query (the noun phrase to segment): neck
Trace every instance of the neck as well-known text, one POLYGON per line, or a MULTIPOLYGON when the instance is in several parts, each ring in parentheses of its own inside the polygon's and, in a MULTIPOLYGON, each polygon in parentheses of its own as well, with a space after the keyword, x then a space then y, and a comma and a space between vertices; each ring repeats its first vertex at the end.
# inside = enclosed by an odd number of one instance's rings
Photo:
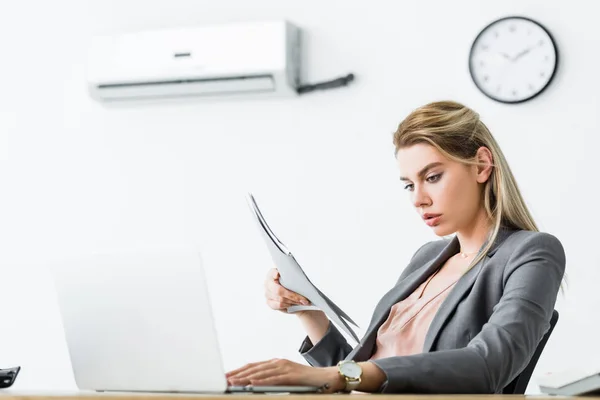
POLYGON ((460 244, 460 251, 464 253, 474 253, 478 252, 487 239, 492 226, 491 221, 485 216, 485 210, 481 209, 474 221, 471 225, 458 231, 456 235, 460 244))

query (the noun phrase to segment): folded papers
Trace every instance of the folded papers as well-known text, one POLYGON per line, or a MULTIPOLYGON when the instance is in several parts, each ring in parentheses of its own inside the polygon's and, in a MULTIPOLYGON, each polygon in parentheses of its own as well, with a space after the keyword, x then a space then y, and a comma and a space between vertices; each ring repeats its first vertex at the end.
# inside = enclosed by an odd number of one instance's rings
POLYGON ((280 276, 279 283, 287 289, 303 296, 309 300, 311 304, 307 306, 303 305, 292 306, 287 309, 288 314, 304 310, 322 310, 328 318, 357 342, 359 342, 359 338, 349 325, 349 323, 357 327, 359 326, 343 311, 315 286, 306 275, 293 255, 271 230, 258 207, 253 195, 250 192, 247 196, 247 200, 254 216, 261 235, 265 241, 275 265, 279 272, 280 276))

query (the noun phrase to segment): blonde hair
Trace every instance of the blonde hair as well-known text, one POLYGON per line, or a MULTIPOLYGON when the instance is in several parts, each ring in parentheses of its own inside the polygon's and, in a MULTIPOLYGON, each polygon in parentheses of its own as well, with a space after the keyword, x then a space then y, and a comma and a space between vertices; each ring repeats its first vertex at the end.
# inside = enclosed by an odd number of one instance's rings
POLYGON ((401 122, 393 137, 396 155, 399 149, 419 143, 425 143, 433 146, 449 159, 468 165, 487 165, 477 162, 476 155, 479 148, 483 146, 489 149, 493 158, 492 171, 483 188, 484 206, 486 213, 492 224, 490 234, 484 247, 470 265, 469 268, 475 265, 486 256, 493 245, 501 228, 508 228, 532 231, 539 231, 537 226, 523 198, 509 166, 498 144, 477 113, 462 104, 452 101, 432 102, 415 110, 401 122))

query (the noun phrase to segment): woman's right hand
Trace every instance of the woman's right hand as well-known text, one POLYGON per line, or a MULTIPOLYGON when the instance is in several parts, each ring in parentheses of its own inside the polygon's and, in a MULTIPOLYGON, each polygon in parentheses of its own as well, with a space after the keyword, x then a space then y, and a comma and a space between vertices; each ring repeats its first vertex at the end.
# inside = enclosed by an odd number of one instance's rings
POLYGON ((271 309, 287 313, 287 308, 296 305, 309 305, 310 303, 306 298, 281 286, 279 282, 280 275, 277 269, 274 268, 269 271, 265 280, 265 295, 267 304, 271 309))

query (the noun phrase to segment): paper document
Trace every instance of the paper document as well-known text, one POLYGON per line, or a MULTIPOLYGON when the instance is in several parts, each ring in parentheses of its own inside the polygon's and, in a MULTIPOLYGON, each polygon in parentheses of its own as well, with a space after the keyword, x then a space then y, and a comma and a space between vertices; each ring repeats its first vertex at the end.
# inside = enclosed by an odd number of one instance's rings
POLYGON ((548 373, 544 375, 536 375, 534 378, 538 385, 542 393, 546 394, 562 396, 575 396, 587 394, 600 394, 600 368, 584 368, 580 367, 578 368, 559 371, 552 373, 548 373))
POLYGON ((323 311, 331 321, 353 338, 358 343, 359 339, 347 322, 357 327, 359 326, 344 312, 317 288, 308 278, 292 254, 283 243, 279 240, 268 226, 251 193, 246 198, 258 225, 259 231, 265 242, 280 275, 279 281, 282 286, 307 298, 312 304, 308 306, 300 305, 287 308, 288 313, 304 310, 317 309, 323 311))

